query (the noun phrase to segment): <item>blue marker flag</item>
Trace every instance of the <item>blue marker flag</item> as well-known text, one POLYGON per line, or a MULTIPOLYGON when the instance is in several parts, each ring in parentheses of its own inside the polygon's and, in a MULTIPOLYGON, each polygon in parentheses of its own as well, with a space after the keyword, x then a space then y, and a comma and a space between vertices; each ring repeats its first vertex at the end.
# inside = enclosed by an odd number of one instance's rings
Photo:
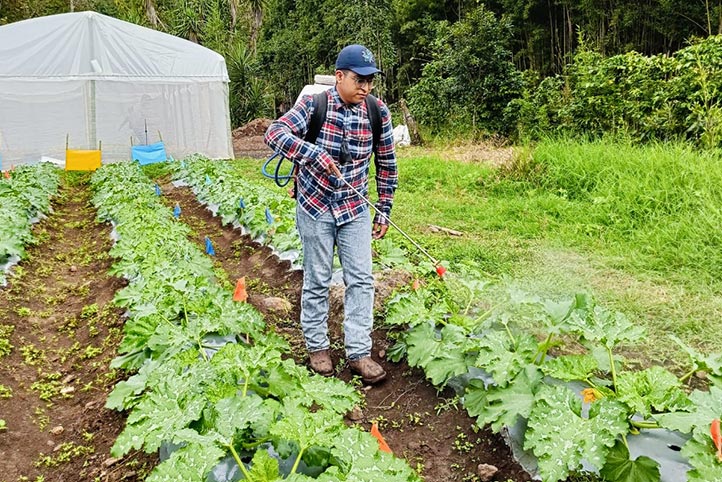
POLYGON ((207 237, 205 237, 205 240, 206 254, 211 256, 215 256, 215 252, 212 244, 210 239, 207 237))
POLYGON ((206 174, 205 179, 206 184, 210 185, 212 182, 209 176, 207 175, 206 174))
POLYGON ((184 170, 186 168, 186 164, 184 160, 181 160, 181 166, 184 170))
POLYGON ((161 190, 158 184, 155 184, 155 192, 157 196, 160 196, 161 194, 161 190))
POLYGON ((173 214, 175 218, 179 218, 181 213, 181 209, 178 203, 176 203, 176 205, 173 211, 173 214))
POLYGON ((271 225, 274 223, 274 219, 268 207, 266 207, 265 214, 266 220, 269 225, 271 225))
POLYGON ((243 199, 244 198, 239 198, 239 205, 240 209, 245 209, 246 207, 245 203, 243 199))

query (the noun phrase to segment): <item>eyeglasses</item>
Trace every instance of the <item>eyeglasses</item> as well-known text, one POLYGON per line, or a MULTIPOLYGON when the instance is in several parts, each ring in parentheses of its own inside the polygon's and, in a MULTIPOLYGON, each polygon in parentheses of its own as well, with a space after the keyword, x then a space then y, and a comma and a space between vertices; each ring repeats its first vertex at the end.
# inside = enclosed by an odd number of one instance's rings
POLYGON ((374 77, 360 77, 354 74, 355 75, 351 75, 352 80, 354 81, 357 88, 363 88, 367 86, 372 89, 374 81, 374 77))

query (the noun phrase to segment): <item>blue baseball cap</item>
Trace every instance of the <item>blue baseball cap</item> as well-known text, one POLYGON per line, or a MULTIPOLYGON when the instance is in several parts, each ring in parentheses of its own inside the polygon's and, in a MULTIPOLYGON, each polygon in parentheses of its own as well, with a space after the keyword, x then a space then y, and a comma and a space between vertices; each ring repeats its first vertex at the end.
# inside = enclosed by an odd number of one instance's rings
POLYGON ((383 72, 377 68, 374 55, 368 48, 358 44, 354 44, 346 47, 341 50, 338 55, 335 66, 336 70, 350 70, 361 76, 367 76, 379 73, 383 75, 383 72))

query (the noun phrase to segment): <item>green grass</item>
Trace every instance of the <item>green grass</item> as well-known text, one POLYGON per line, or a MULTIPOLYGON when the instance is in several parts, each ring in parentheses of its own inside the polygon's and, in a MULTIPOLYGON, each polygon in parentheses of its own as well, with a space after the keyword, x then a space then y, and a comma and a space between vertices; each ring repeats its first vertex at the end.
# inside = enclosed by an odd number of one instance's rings
MULTIPOLYGON (((594 141, 548 140, 532 148, 519 149, 516 158, 500 167, 449 160, 443 151, 403 150, 399 152, 399 185, 391 219, 438 258, 456 262, 472 262, 491 277, 509 279, 532 290, 547 293, 572 293, 578 290, 591 291, 603 304, 623 311, 648 329, 649 337, 630 354, 643 362, 651 360, 680 364, 685 358, 666 335, 672 332, 698 349, 719 351, 716 342, 722 318, 722 182, 722 156, 717 152, 700 152, 682 144, 657 144, 641 147, 622 141, 594 141), (430 231, 431 224, 463 232, 462 238, 430 231)), ((251 179, 261 180, 260 161, 233 161, 251 179)), ((403 243, 403 238, 391 229, 391 237, 403 243)))

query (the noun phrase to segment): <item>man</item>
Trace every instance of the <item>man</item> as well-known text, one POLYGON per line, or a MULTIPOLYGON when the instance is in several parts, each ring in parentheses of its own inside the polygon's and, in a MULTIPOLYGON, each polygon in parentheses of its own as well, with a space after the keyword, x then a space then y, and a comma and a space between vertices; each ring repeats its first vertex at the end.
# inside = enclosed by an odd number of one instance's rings
POLYGON ((386 234, 397 180, 397 170, 390 113, 384 102, 378 101, 382 119, 382 131, 377 151, 377 188, 379 200, 376 206, 386 217, 376 214, 372 226, 369 206, 343 180, 367 198, 369 172, 373 140, 371 124, 365 101, 373 86, 376 74, 381 74, 371 51, 360 45, 350 45, 341 50, 336 60, 335 85, 326 92, 328 101, 326 117, 315 144, 304 141, 314 107, 312 96, 305 96, 289 111, 273 123, 266 132, 265 141, 274 150, 293 160, 298 165, 296 222, 302 242, 304 276, 301 305, 301 325, 309 354, 311 368, 321 375, 331 376, 334 371, 329 349, 328 326, 328 296, 332 273, 333 253, 336 246, 343 269, 343 277, 346 288, 344 304, 345 311, 344 328, 346 354, 352 371, 359 374, 365 383, 375 383, 384 379, 386 374, 382 367, 371 358, 374 290, 371 255, 371 238, 380 239, 386 234))

